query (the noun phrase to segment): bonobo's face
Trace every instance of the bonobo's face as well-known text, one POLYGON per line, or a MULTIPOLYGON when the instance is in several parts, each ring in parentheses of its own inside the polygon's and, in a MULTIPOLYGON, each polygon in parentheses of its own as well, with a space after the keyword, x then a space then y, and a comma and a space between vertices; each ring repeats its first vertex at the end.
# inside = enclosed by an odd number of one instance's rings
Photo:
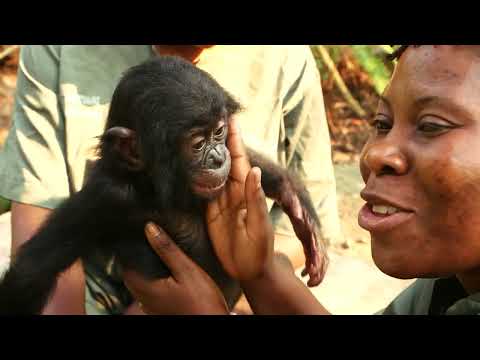
POLYGON ((368 202, 359 214, 359 224, 370 232, 372 240, 372 255, 377 266, 385 273, 400 278, 431 277, 478 273, 480 266, 480 54, 479 48, 459 46, 421 46, 417 48, 409 47, 401 57, 389 85, 385 91, 373 122, 374 130, 361 156, 361 172, 366 185, 361 197, 368 202))
POLYGON ((219 120, 214 125, 206 128, 197 127, 190 130, 183 138, 181 146, 184 159, 187 166, 187 176, 190 180, 190 187, 193 193, 198 196, 205 199, 212 199, 216 197, 220 194, 224 187, 229 175, 231 163, 230 154, 226 146, 227 128, 227 112, 225 110, 219 120))
MULTIPOLYGON (((102 157, 122 158, 120 170, 129 174, 141 173, 150 180, 140 177, 139 182, 152 182, 156 205, 159 209, 166 209, 191 207, 192 194, 203 199, 211 199, 220 194, 226 182, 230 169, 230 156, 225 144, 227 135, 227 121, 233 115, 241 111, 241 105, 209 74, 177 56, 159 56, 129 69, 115 89, 110 108, 107 124, 108 130, 102 144, 102 157)), ((143 190, 148 187, 139 185, 143 190)))

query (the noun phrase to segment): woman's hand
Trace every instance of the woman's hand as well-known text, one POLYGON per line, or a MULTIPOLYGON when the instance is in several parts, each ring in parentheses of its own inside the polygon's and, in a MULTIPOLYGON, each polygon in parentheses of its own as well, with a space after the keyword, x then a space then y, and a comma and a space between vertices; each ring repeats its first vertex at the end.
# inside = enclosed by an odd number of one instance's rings
POLYGON ((152 223, 148 223, 145 228, 145 233, 150 244, 163 262, 170 269, 172 276, 164 279, 148 280, 141 275, 131 270, 124 272, 124 280, 127 287, 139 303, 141 308, 146 314, 154 315, 211 314, 228 314, 228 307, 221 292, 214 282, 202 269, 186 256, 163 230, 152 223))
POLYGON ((265 195, 261 186, 261 172, 259 168, 251 168, 245 149, 242 142, 237 124, 235 119, 230 119, 229 124, 229 131, 227 143, 230 152, 232 163, 229 178, 222 194, 216 199, 209 203, 207 209, 207 221, 209 235, 217 256, 228 274, 239 281, 249 281, 262 275, 273 263, 273 246, 274 234, 268 211, 265 195))

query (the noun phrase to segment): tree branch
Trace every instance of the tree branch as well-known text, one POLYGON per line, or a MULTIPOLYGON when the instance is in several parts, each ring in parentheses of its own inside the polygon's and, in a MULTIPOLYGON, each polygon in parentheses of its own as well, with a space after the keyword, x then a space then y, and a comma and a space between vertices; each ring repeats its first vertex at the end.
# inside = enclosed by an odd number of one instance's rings
POLYGON ((313 45, 312 47, 314 52, 316 52, 322 60, 325 65, 331 73, 333 77, 334 82, 344 98, 348 103, 352 109, 358 116, 362 118, 367 115, 365 111, 351 93, 344 82, 335 65, 326 48, 322 45, 313 45))

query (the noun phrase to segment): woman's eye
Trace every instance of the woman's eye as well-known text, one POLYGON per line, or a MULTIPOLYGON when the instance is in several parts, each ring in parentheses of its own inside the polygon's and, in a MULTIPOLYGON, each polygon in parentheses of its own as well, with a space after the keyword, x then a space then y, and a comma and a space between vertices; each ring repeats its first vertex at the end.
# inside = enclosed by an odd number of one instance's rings
POLYGON ((431 116, 429 116, 421 119, 417 126, 417 130, 423 133, 428 136, 438 135, 446 131, 455 127, 454 125, 447 121, 442 119, 431 116))
POLYGON ((377 131, 379 133, 387 133, 391 130, 392 126, 390 122, 383 118, 377 118, 373 121, 372 125, 377 131))
POLYGON ((446 129, 445 128, 445 127, 441 125, 433 123, 423 123, 425 124, 420 124, 417 129, 423 132, 429 132, 429 133, 438 131, 446 129))

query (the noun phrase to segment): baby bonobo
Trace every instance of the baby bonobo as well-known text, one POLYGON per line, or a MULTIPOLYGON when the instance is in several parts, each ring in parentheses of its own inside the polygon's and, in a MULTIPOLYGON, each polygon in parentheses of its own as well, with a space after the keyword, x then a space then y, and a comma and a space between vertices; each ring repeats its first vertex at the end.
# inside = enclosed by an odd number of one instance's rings
MULTIPOLYGON (((206 203, 221 193, 229 175, 231 160, 226 144, 228 122, 230 117, 240 110, 240 105, 208 74, 180 58, 166 56, 150 60, 127 71, 114 91, 105 131, 101 138, 99 156, 84 187, 56 209, 37 234, 21 247, 12 260, 11 265, 0 284, 0 314, 37 314, 41 312, 56 285, 57 277, 79 258, 86 259, 95 252, 108 256, 114 256, 122 268, 131 268, 150 278, 167 277, 169 272, 149 245, 144 235, 144 226, 149 220, 157 223, 175 240, 184 251, 212 277, 222 291, 230 307, 237 301, 241 292, 238 283, 228 276, 217 259, 209 239, 205 221, 206 203)), ((319 221, 307 191, 301 182, 273 163, 250 150, 249 157, 252 165, 262 168, 262 185, 267 196, 275 200, 290 218, 296 234, 303 244, 310 286, 318 285, 323 277, 327 260, 323 244, 318 238, 319 221)))

